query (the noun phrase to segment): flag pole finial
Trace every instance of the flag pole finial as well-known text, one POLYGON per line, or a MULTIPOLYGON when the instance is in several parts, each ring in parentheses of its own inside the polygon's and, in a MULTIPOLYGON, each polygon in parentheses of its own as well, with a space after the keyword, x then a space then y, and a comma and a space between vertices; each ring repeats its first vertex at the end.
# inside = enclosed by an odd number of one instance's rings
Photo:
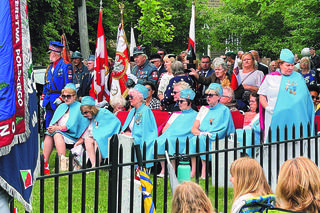
POLYGON ((119 4, 119 5, 121 17, 121 23, 123 27, 123 18, 124 4, 123 3, 119 4))
POLYGON ((103 6, 102 0, 100 0, 100 11, 103 7, 102 4, 103 6))

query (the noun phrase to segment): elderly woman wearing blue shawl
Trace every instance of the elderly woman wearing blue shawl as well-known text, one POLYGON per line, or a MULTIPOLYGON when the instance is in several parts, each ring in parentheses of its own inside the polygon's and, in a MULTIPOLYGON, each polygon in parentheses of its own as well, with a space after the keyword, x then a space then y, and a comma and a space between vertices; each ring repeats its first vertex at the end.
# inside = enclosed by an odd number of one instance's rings
MULTIPOLYGON (((179 137, 179 153, 181 154, 185 150, 186 142, 187 137, 192 137, 191 129, 197 115, 197 112, 191 108, 192 100, 194 100, 195 94, 194 90, 188 89, 184 89, 180 91, 180 97, 177 101, 181 112, 177 112, 173 113, 167 123, 163 129, 163 134, 156 139, 158 144, 158 154, 163 155, 165 154, 165 143, 168 139, 168 154, 172 156, 175 152, 176 146, 176 141, 179 137)), ((160 177, 164 177, 164 162, 161 162, 162 169, 159 175, 160 177)))
POLYGON ((86 150, 88 154, 90 160, 93 168, 95 165, 95 154, 97 147, 100 151, 99 160, 100 165, 101 158, 108 158, 108 138, 114 134, 118 134, 121 128, 121 122, 116 116, 106 109, 102 108, 95 107, 95 100, 89 96, 82 97, 80 110, 83 115, 90 123, 88 127, 79 139, 75 145, 76 146, 85 143, 86 150))
MULTIPOLYGON (((134 138, 134 143, 140 145, 142 151, 144 141, 148 144, 152 143, 154 139, 158 136, 157 125, 153 114, 150 108, 146 106, 144 101, 148 96, 148 89, 144 86, 138 83, 135 87, 129 90, 129 99, 130 103, 133 108, 131 109, 121 130, 121 134, 125 134, 134 138)), ((153 159, 153 152, 147 151, 146 159, 153 159)))
POLYGON ((69 83, 63 88, 61 97, 64 101, 55 111, 53 117, 45 134, 43 149, 43 154, 45 162, 45 174, 50 174, 49 166, 48 164, 50 155, 53 149, 54 144, 59 155, 65 155, 67 145, 69 149, 73 147, 73 146, 89 124, 89 121, 81 115, 80 108, 80 103, 76 99, 76 88, 73 83, 69 83))
MULTIPOLYGON (((219 103, 219 101, 223 93, 223 89, 221 85, 216 83, 211 83, 205 92, 208 105, 209 103, 209 108, 202 106, 198 114, 194 123, 191 131, 194 136, 190 141, 190 153, 196 153, 196 140, 199 136, 199 152, 205 152, 206 148, 206 137, 209 136, 209 150, 211 150, 211 142, 216 140, 216 134, 220 140, 226 136, 224 135, 229 135, 235 131, 234 125, 230 111, 227 107, 219 103)), ((205 160, 204 156, 201 156, 202 162, 202 171, 201 178, 205 178, 205 160)), ((191 160, 192 164, 191 176, 193 177, 195 174, 195 168, 196 160, 194 156, 191 160)))

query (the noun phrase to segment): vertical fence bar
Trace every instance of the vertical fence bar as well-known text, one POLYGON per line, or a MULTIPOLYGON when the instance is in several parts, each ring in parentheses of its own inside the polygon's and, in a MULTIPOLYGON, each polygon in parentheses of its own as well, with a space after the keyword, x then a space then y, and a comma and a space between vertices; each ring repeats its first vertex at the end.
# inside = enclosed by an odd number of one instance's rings
MULTIPOLYGON (((72 213, 72 193, 73 189, 72 191, 73 181, 73 174, 69 174, 68 177, 68 213, 72 213)), ((69 154, 69 171, 72 171, 73 169, 73 162, 72 164, 74 156, 73 155, 71 151, 69 154)))
POLYGON ((143 145, 143 160, 144 164, 143 162, 143 167, 146 168, 146 162, 145 164, 146 158, 146 142, 144 142, 143 145))
MULTIPOLYGON (((54 212, 57 213, 58 213, 58 209, 59 193, 59 178, 58 176, 54 178, 54 212)), ((58 174, 59 172, 59 157, 58 153, 56 153, 55 160, 55 173, 58 174)))
POLYGON ((269 174, 268 177, 268 182, 270 186, 271 184, 271 151, 272 147, 271 146, 272 132, 270 127, 269 126, 268 142, 267 146, 268 148, 268 173, 269 174))
POLYGON ((224 154, 225 159, 224 166, 225 167, 224 170, 224 213, 227 213, 228 207, 228 137, 229 136, 225 135, 225 150, 224 154))
MULTIPOLYGON (((165 161, 165 165, 164 163, 165 167, 164 180, 164 203, 163 208, 164 206, 163 211, 165 213, 167 213, 167 195, 168 191, 167 193, 168 189, 168 168, 167 170, 168 164, 166 160, 165 161)), ((168 141, 166 138, 165 145, 165 150, 168 151, 168 141)))
POLYGON ((319 165, 318 162, 318 149, 319 135, 317 134, 315 134, 316 138, 315 136, 315 162, 317 166, 319 165))
MULTIPOLYGON (((118 205, 117 212, 120 212, 121 213, 122 203, 122 185, 123 171, 123 167, 119 167, 119 176, 118 181, 119 179, 118 184, 119 184, 118 189, 118 205)), ((122 164, 123 162, 123 147, 121 143, 119 150, 119 164, 122 164)))
MULTIPOLYGON (((153 183, 154 183, 153 186, 153 201, 155 208, 156 209, 157 187, 157 166, 159 162, 160 161, 156 161, 155 163, 154 161, 154 168, 153 183)), ((158 159, 158 154, 157 147, 158 149, 157 141, 157 139, 154 144, 154 159, 158 159)))
MULTIPOLYGON (((196 183, 200 184, 199 183, 199 172, 200 174, 199 161, 200 155, 198 155, 196 157, 196 169, 195 167, 196 171, 195 169, 196 174, 195 179, 196 177, 196 183)), ((198 154, 199 152, 199 136, 197 136, 196 141, 196 153, 198 154)))
POLYGON ((177 137, 175 147, 175 154, 176 152, 175 156, 176 156, 174 161, 175 163, 174 167, 176 176, 178 175, 177 172, 179 160, 180 153, 179 151, 180 147, 179 144, 179 140, 177 137))
POLYGON ((246 134, 246 130, 244 130, 243 133, 243 149, 242 154, 240 154, 241 157, 245 156, 246 152, 246 139, 247 141, 246 137, 247 139, 246 134))
POLYGON ((295 126, 293 123, 292 130, 292 137, 293 141, 292 142, 292 158, 295 158, 296 154, 295 143, 296 142, 295 139, 296 138, 295 135, 295 126))
POLYGON ((310 123, 308 123, 307 128, 308 140, 307 138, 308 152, 308 158, 311 159, 311 146, 310 148, 311 144, 310 138, 311 136, 311 127, 310 123))
MULTIPOLYGON (((134 196, 134 187, 135 171, 134 165, 135 164, 131 165, 131 169, 130 186, 130 213, 133 213, 133 206, 134 198, 133 200, 134 196)), ((131 149, 131 162, 134 162, 135 160, 134 154, 135 152, 134 148, 134 144, 132 144, 131 149)), ((110 213, 112 213, 111 211, 110 213)))
POLYGON ((261 143, 260 150, 260 164, 263 169, 263 153, 264 145, 263 147, 264 141, 264 132, 262 128, 260 128, 260 145, 261 143))
MULTIPOLYGON (((286 142, 284 145, 285 150, 283 151, 285 151, 284 155, 285 157, 284 158, 285 162, 288 158, 288 147, 286 142)), ((284 134, 284 139, 287 140, 288 140, 288 129, 287 125, 285 125, 284 134)))
MULTIPOLYGON (((100 181, 99 177, 100 171, 99 169, 97 170, 95 170, 95 194, 94 211, 96 213, 98 213, 99 205, 99 179, 100 181)), ((100 153, 98 148, 95 153, 96 154, 95 159, 96 159, 95 163, 96 167, 99 167, 100 166, 100 153), (97 160, 98 158, 99 160, 97 160)))
POLYGON ((302 156, 303 156, 303 152, 304 154, 303 149, 303 135, 304 137, 303 132, 303 126, 301 122, 300 125, 300 150, 299 155, 302 156))
POLYGON ((208 196, 209 190, 209 183, 208 185, 209 181, 208 183, 209 179, 209 153, 208 155, 209 149, 209 137, 207 134, 206 141, 206 161, 205 159, 206 164, 205 169, 206 169, 205 176, 205 191, 208 196))
MULTIPOLYGON (((219 167, 218 169, 219 163, 219 152, 216 152, 215 155, 215 206, 214 206, 216 210, 216 212, 220 212, 218 210, 218 191, 219 189, 218 184, 219 170, 218 172, 219 167)), ((219 142, 218 137, 217 136, 215 139, 215 150, 218 151, 219 149, 218 141, 219 142)))
MULTIPOLYGON (((255 144, 255 132, 252 128, 251 130, 251 145, 254 146, 255 144)), ((251 156, 254 160, 255 156, 254 155, 255 151, 255 147, 252 147, 251 150, 251 155, 250 158, 251 156)))
MULTIPOLYGON (((277 161, 276 166, 276 171, 277 173, 275 174, 279 174, 280 166, 280 144, 279 146, 280 138, 280 130, 278 125, 277 130, 277 138, 276 153, 276 157, 277 161)), ((276 178, 277 180, 277 177, 276 178)))
POLYGON ((10 213, 14 213, 14 198, 12 197, 10 197, 9 202, 9 209, 10 213), (11 202, 10 200, 11 198, 11 202))
MULTIPOLYGON (((234 148, 236 148, 237 148, 237 133, 235 130, 234 137, 234 148)), ((234 160, 238 159, 237 158, 237 150, 235 149, 234 152, 234 160)))
POLYGON ((109 171, 109 178, 108 197, 108 212, 111 213, 117 212, 116 207, 117 209, 117 201, 116 203, 117 197, 117 186, 118 166, 118 149, 119 143, 117 135, 113 135, 110 141, 110 148, 109 163, 111 164, 111 168, 109 171))
MULTIPOLYGON (((44 179, 41 179, 40 182, 40 213, 44 213, 44 179)), ((44 159, 42 153, 40 156, 40 172, 41 176, 44 176, 44 159)))
MULTIPOLYGON (((81 202, 81 213, 85 213, 86 196, 86 172, 84 172, 86 171, 82 172, 82 185, 81 202)), ((86 158, 86 152, 83 152, 83 161, 82 159, 83 164, 83 168, 85 171, 87 167, 86 158)))

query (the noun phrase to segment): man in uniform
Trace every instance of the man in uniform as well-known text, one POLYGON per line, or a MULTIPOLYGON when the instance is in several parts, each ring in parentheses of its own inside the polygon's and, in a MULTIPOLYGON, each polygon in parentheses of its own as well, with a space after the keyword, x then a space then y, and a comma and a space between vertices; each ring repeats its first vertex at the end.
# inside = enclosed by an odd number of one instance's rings
POLYGON ((132 79, 136 84, 142 84, 146 81, 150 81, 155 84, 158 78, 158 73, 157 69, 147 58, 147 56, 144 51, 144 47, 140 46, 134 48, 133 56, 136 65, 132 67, 131 74, 128 75, 128 78, 132 79))
POLYGON ((48 127, 51 120, 54 112, 57 107, 62 101, 60 97, 61 91, 65 85, 72 82, 72 66, 61 57, 61 53, 64 46, 59 42, 50 41, 49 46, 49 50, 50 64, 47 69, 45 76, 46 81, 43 90, 42 98, 43 102, 42 101, 42 106, 46 108, 46 127, 48 127))
POLYGON ((88 63, 87 66, 89 73, 88 75, 85 75, 78 91, 77 90, 77 95, 80 101, 81 101, 82 97, 87 96, 89 96, 89 92, 90 90, 92 85, 92 81, 94 76, 95 71, 94 68, 95 57, 94 55, 90 55, 88 59, 88 63))
POLYGON ((73 69, 74 69, 73 78, 73 82, 76 86, 77 91, 78 90, 85 76, 89 74, 89 72, 87 66, 83 64, 83 58, 81 53, 77 51, 73 52, 73 53, 71 58, 74 66, 73 69))

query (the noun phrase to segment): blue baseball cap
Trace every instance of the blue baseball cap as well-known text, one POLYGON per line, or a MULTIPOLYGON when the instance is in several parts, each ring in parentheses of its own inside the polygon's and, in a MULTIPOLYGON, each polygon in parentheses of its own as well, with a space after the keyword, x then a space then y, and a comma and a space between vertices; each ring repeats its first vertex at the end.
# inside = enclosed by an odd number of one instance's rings
POLYGON ((214 90, 218 95, 222 96, 223 92, 223 89, 221 85, 216 83, 211 83, 208 88, 209 89, 214 90))
POLYGON ((294 54, 288 49, 282 49, 280 55, 280 60, 290 63, 294 63, 294 54))
POLYGON ((143 96, 143 97, 145 100, 148 96, 148 89, 144 86, 140 84, 138 84, 134 86, 134 89, 138 90, 143 96))
POLYGON ((95 106, 95 100, 90 96, 84 96, 86 97, 82 97, 81 102, 81 106, 86 105, 90 105, 95 106))
POLYGON ((69 88, 70 88, 76 91, 76 87, 75 84, 71 83, 69 83, 65 85, 64 89, 69 88))
POLYGON ((192 89, 186 88, 188 89, 184 89, 180 91, 180 98, 188 99, 193 100, 194 100, 195 94, 195 93, 192 89))

